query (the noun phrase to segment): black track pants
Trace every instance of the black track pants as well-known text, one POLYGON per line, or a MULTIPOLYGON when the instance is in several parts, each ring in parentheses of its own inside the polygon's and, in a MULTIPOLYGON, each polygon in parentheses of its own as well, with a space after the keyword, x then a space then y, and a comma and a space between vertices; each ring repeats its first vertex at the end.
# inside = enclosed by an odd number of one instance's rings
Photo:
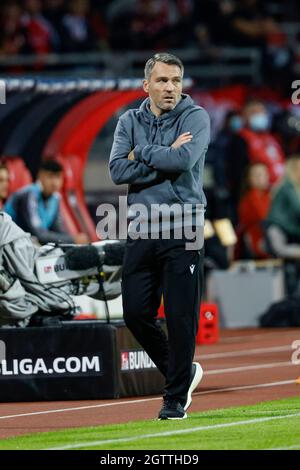
POLYGON ((166 378, 165 394, 183 403, 189 386, 192 364, 195 348, 195 338, 197 333, 200 304, 203 280, 203 250, 185 250, 185 239, 133 240, 128 237, 125 254, 122 284, 123 308, 125 323, 159 369, 166 378), (156 320, 157 312, 161 299, 161 293, 163 295, 168 334, 168 339, 156 320))

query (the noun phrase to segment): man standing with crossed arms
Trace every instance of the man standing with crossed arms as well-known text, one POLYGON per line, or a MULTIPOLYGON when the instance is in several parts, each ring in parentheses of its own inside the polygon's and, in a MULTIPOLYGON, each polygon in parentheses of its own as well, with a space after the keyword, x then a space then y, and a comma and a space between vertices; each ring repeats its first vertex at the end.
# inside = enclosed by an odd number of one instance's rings
POLYGON ((179 58, 167 53, 158 53, 148 60, 145 67, 144 91, 149 95, 138 109, 130 109, 121 116, 116 127, 109 165, 111 178, 115 184, 128 184, 128 213, 129 223, 123 270, 122 288, 124 319, 126 324, 166 379, 162 408, 159 413, 158 419, 182 419, 187 417, 186 411, 192 402, 191 395, 201 380, 204 373, 199 363, 193 362, 203 281, 203 237, 205 197, 202 187, 204 160, 209 141, 210 127, 208 114, 202 107, 195 105, 189 95, 182 94, 183 65, 179 58), (136 203, 147 209, 147 230, 136 231, 133 208, 136 203), (162 292, 163 296, 168 334, 168 339, 156 319, 162 292), (173 206, 182 209, 186 219, 178 209, 172 214, 169 237, 165 235, 163 222, 173 206), (187 249, 187 243, 190 239, 192 248, 187 249), (162 212, 156 213, 158 204, 162 212), (184 233, 178 238, 178 232, 184 233))

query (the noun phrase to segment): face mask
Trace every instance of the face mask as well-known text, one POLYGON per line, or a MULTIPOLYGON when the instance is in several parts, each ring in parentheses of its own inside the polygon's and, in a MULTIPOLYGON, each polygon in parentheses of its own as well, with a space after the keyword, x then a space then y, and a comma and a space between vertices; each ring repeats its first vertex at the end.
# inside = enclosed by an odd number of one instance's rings
POLYGON ((233 116, 229 121, 229 128, 231 131, 236 132, 240 130, 243 126, 243 122, 240 116, 233 116))
POLYGON ((264 131, 268 129, 269 127, 269 119, 267 114, 265 113, 256 113, 249 118, 249 122, 250 128, 254 131, 264 131))

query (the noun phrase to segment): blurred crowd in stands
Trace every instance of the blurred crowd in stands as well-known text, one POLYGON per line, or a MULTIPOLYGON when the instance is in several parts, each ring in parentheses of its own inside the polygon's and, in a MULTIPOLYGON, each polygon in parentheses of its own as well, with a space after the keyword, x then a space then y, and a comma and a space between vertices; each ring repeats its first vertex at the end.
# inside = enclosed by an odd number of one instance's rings
MULTIPOLYGON (((155 50, 192 50, 196 56, 185 63, 192 66, 222 64, 223 57, 221 47, 232 47, 241 52, 241 48, 254 48, 258 52, 257 79, 272 83, 276 88, 285 91, 285 84, 295 80, 295 66, 300 60, 297 45, 300 41, 300 33, 294 33, 290 36, 283 24, 300 23, 300 6, 297 0, 210 0, 21 0, 4 0, 0 5, 0 70, 11 73, 34 70, 41 70, 45 68, 36 56, 37 63, 31 66, 22 64, 22 58, 16 65, 1 64, 1 60, 21 55, 25 58, 29 55, 73 53, 85 54, 89 52, 119 52, 155 50)), ((230 54, 229 62, 242 66, 254 59, 253 55, 238 57, 230 54)), ((49 66, 51 70, 61 70, 60 66, 54 62, 49 66)), ((99 57, 98 71, 106 72, 102 68, 99 57)), ((80 58, 72 65, 80 67, 80 58)), ((140 64, 138 58, 133 61, 133 66, 140 64)), ((72 66, 64 64, 65 69, 72 66)))
MULTIPOLYGON (((289 119, 282 114, 271 122, 270 114, 264 103, 257 99, 249 99, 242 108, 229 111, 225 117, 223 126, 209 147, 206 160, 206 169, 209 175, 206 191, 208 202, 206 216, 208 220, 230 219, 236 235, 236 241, 232 258, 263 260, 270 258, 281 258, 299 269, 300 254, 300 118, 295 118, 299 124, 292 137, 287 134, 284 122, 289 119)), ((229 268, 230 261, 215 233, 210 233, 207 243, 216 267, 229 268)), ((297 275, 292 277, 292 283, 299 278, 300 270, 297 275)))
POLYGON ((283 2, 278 0, 110 0, 7 0, 1 2, 0 11, 1 22, 0 37, 0 51, 2 55, 9 54, 62 52, 82 52, 100 50, 135 50, 177 48, 183 48, 197 45, 204 49, 210 49, 217 45, 241 47, 254 46, 260 47, 276 56, 275 60, 280 62, 288 60, 286 56, 287 37, 279 24, 283 21, 300 21, 300 9, 298 0, 287 0, 283 2))

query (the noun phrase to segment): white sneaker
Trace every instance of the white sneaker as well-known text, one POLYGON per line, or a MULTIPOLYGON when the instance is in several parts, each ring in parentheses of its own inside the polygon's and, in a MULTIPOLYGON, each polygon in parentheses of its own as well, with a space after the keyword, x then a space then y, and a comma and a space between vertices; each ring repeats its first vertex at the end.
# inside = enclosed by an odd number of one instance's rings
POLYGON ((190 386, 188 390, 187 395, 186 402, 183 407, 185 412, 188 409, 191 404, 192 400, 192 394, 193 392, 201 381, 203 377, 203 370, 200 364, 196 362, 194 362, 192 366, 192 374, 190 386))

